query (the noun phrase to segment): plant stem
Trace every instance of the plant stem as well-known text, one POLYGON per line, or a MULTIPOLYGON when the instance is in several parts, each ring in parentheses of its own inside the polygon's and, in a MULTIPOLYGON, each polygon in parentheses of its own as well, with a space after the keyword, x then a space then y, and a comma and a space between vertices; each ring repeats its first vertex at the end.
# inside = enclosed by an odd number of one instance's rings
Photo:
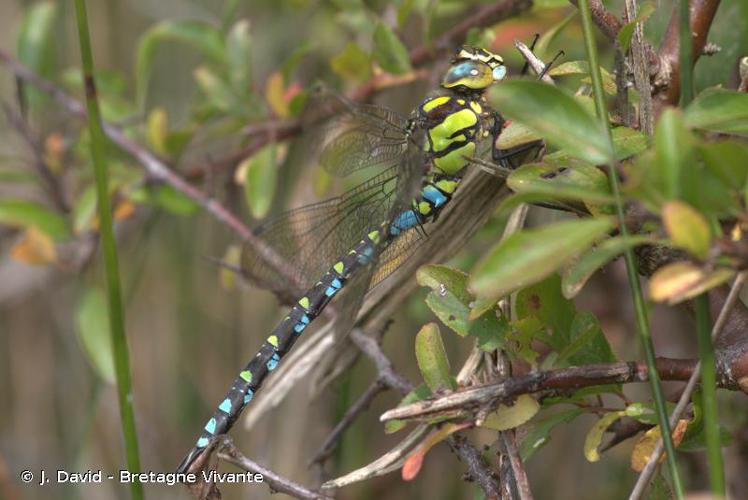
POLYGON ((710 481, 712 493, 716 498, 725 498, 725 486, 724 471, 721 453, 719 424, 717 412, 715 358, 713 345, 710 333, 711 323, 708 298, 706 292, 695 299, 695 308, 701 369, 702 395, 702 403, 710 481))
MULTIPOLYGON (((76 0, 75 5, 86 95, 87 117, 90 139, 91 157, 96 180, 100 232, 107 282, 107 289, 110 327, 119 401, 121 421, 127 465, 130 472, 139 474, 140 468, 137 434, 132 403, 132 393, 127 342, 124 322, 116 245, 113 234, 106 162, 106 137, 103 130, 94 77, 94 68, 85 2, 84 0, 76 0)), ((142 485, 138 481, 131 483, 131 498, 136 499, 143 499, 142 485)))
MULTIPOLYGON (((627 248, 624 253, 628 277, 636 313, 637 329, 644 348, 659 424, 661 428, 674 489, 678 499, 683 499, 683 490, 677 467, 665 401, 655 363, 654 348, 649 327, 647 310, 637 271, 636 262, 631 248, 627 248)), ((597 115, 607 133, 611 152, 612 150, 612 137, 607 117, 596 45, 592 25, 589 0, 578 0, 582 25, 593 88, 597 115)), ((617 175, 613 159, 608 164, 610 182, 615 201, 620 233, 623 238, 628 237, 628 233, 617 175)))
POLYGON ((692 35, 690 26, 689 11, 689 0, 679 0, 679 45, 680 99, 681 107, 685 107, 693 98, 694 91, 693 84, 692 47, 692 35))

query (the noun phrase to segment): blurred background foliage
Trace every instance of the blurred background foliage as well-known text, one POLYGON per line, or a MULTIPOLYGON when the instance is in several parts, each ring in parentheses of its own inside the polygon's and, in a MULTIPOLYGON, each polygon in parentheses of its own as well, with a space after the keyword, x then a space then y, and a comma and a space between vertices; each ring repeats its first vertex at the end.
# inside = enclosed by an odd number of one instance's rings
MULTIPOLYGON (((317 80, 345 92, 378 78, 413 78, 407 50, 427 44, 489 2, 433 0, 371 1, 349 0, 227 0, 102 0, 88 3, 100 96, 105 119, 118 125, 204 191, 218 198, 251 227, 278 210, 307 203, 345 188, 319 170, 298 172, 284 164, 285 147, 271 143, 245 159, 240 154, 261 132, 299 113, 309 87, 317 80)), ((117 470, 123 457, 108 340, 100 267, 95 252, 96 214, 86 129, 50 99, 5 71, 0 78, 0 98, 8 110, 0 126, 0 383, 0 468, 12 476, 21 468, 117 470), (46 164, 47 178, 34 168, 46 164)), ((270 292, 238 285, 204 257, 232 257, 238 239, 186 197, 166 185, 151 183, 133 159, 111 146, 109 164, 120 255, 143 469, 171 472, 225 387, 283 313, 270 292)), ((318 476, 305 463, 349 405, 368 385, 374 373, 370 364, 360 363, 332 389, 310 402, 308 384, 300 384, 278 409, 263 418, 249 431, 239 425, 232 434, 239 447, 257 461, 301 483, 312 484, 318 476)), ((83 91, 72 2, 6 0, 0 4, 0 47, 80 99, 83 91)), ((595 418, 587 413, 553 433, 551 441, 530 460, 528 469, 536 498, 617 498, 626 493, 630 481, 628 444, 611 450, 600 465, 586 462, 581 444, 595 418)), ((470 30, 466 40, 502 53, 512 74, 517 74, 524 62, 512 43, 542 34, 536 53, 546 61, 563 48, 565 62, 585 59, 578 14, 566 1, 538 0, 530 10, 488 28, 470 30)), ((480 498, 479 488, 461 480, 456 459, 443 445, 431 452, 417 480, 404 483, 396 473, 342 490, 340 498, 480 498)), ((575 299, 579 310, 594 312, 616 359, 640 359, 623 269, 618 262, 595 276, 575 299)), ((695 72, 696 92, 719 83, 735 88, 738 80, 736 57, 748 53, 748 1, 723 2, 708 38, 722 50, 698 61, 695 72)), ((397 441, 385 436, 376 416, 399 400, 388 393, 347 432, 327 471, 334 477, 371 461, 397 441)), ((398 313, 383 346, 406 376, 420 380, 413 353, 415 332, 432 317, 424 289, 411 297, 398 313)), ((658 355, 694 358, 696 350, 692 323, 681 311, 655 306, 652 321, 658 355)), ((373 99, 406 114, 435 83, 437 72, 378 92, 373 99)), ((100 487, 22 488, 21 498, 125 498, 125 488, 107 482, 100 487)), ((500 235, 506 216, 498 213, 450 264, 468 269, 500 235)), ((672 1, 654 1, 644 34, 656 47, 671 15, 672 1)), ((745 434, 745 403, 725 397, 723 423, 745 434)), ((451 360, 463 359, 471 346, 455 335, 442 335, 451 360)), ((187 498, 183 489, 149 485, 145 491, 151 498, 187 498)), ((581 71, 558 82, 573 92, 589 77, 581 71)), ((683 469, 701 470, 704 458, 683 453, 683 469)), ((556 220, 554 211, 532 210, 531 224, 556 220)), ((604 43, 602 66, 612 72, 614 52, 604 43)), ((627 388, 629 399, 648 399, 646 387, 627 388)), ((228 499, 246 495, 244 486, 222 490, 228 499)), ((489 429, 473 430, 479 441, 491 442, 489 429)), ((745 435, 727 453, 743 453, 745 435)), ((623 1, 606 2, 611 11, 621 12, 623 1)), ((252 497, 270 496, 264 487, 255 487, 252 497)))

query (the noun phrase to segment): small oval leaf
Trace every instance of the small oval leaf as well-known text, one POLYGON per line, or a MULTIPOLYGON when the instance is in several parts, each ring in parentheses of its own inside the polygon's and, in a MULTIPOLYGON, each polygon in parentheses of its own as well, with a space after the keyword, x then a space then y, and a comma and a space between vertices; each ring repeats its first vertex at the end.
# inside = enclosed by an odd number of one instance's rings
POLYGON ((499 431, 502 431, 515 428, 526 423, 536 415, 540 408, 540 404, 533 398, 529 395, 525 394, 518 396, 511 406, 501 405, 493 412, 488 415, 481 426, 499 431))
POLYGON ((253 216, 258 219, 265 217, 270 209, 277 185, 276 145, 270 144, 242 162, 237 169, 246 169, 244 188, 245 198, 253 216))
POLYGON ((676 262, 667 265, 657 270, 650 279, 649 287, 651 299, 657 302, 667 301, 671 305, 690 299, 730 279, 736 272, 731 269, 717 269, 706 271, 689 262, 676 262))
POLYGON ((374 34, 374 44, 373 55, 383 69, 390 73, 397 74, 401 74, 405 73, 411 69, 410 59, 407 50, 395 33, 386 26, 380 22, 375 29, 374 34))
POLYGON ((10 199, 0 200, 0 224, 19 227, 27 227, 34 226, 41 231, 47 234, 57 241, 67 239, 70 235, 70 229, 67 220, 62 216, 34 202, 22 200, 10 199))
POLYGON ((709 253, 711 242, 711 232, 708 221, 696 210, 688 204, 678 201, 671 201, 664 204, 662 208, 662 217, 665 228, 670 238, 675 246, 682 248, 700 259, 705 259, 709 253))
POLYGON ((450 389, 454 390, 456 388, 450 374, 449 363, 439 330, 438 326, 433 322, 423 326, 416 336, 415 344, 416 348, 416 355, 419 368, 428 387, 434 392, 445 389, 450 389))
POLYGON ((110 384, 115 382, 115 372, 111 341, 108 307, 103 293, 95 288, 89 288, 83 295, 77 313, 78 338, 88 359, 99 376, 110 384))
POLYGON ((698 95, 686 108, 684 116, 686 126, 693 128, 704 129, 717 132, 748 136, 748 94, 731 90, 719 89, 708 89, 698 95))

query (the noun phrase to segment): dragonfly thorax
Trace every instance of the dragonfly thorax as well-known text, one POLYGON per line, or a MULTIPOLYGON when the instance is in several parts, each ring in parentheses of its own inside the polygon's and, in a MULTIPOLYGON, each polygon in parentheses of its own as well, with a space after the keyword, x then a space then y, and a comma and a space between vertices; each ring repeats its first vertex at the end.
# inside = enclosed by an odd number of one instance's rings
POLYGON ((462 171, 469 163, 468 158, 474 156, 478 141, 482 135, 484 120, 488 116, 487 105, 483 97, 472 96, 451 92, 446 95, 440 95, 426 99, 418 108, 418 118, 419 122, 426 132, 426 141, 424 147, 432 167, 436 170, 450 175, 454 175, 462 171))

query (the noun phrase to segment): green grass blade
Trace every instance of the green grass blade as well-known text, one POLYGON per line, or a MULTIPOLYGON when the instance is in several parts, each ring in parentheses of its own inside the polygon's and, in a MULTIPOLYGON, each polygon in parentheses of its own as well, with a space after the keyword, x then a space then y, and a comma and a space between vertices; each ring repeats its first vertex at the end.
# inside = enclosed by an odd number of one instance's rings
MULTIPOLYGON (((94 69, 86 8, 84 0, 76 0, 75 5, 86 95, 88 126, 91 139, 91 155, 96 181, 102 248, 107 279, 107 290, 113 353, 127 466, 131 473, 140 473, 140 467, 137 436, 132 401, 132 392, 129 363, 129 358, 125 330, 116 246, 113 234, 106 163, 106 138, 103 131, 94 78, 94 69)), ((131 485, 131 498, 143 499, 142 484, 134 481, 131 485)))
POLYGON ((696 315, 700 362, 701 362, 702 401, 704 424, 704 429, 706 440, 710 482, 712 493, 716 498, 725 498, 725 484, 724 471, 721 453, 720 430, 717 412, 715 355, 711 335, 711 321, 707 294, 702 294, 695 301, 695 311, 696 315))
MULTIPOLYGON (((624 253, 628 277, 636 313, 637 327, 644 349, 659 423, 661 427, 664 444, 676 498, 683 499, 683 489, 676 463, 675 450, 671 434, 665 400, 655 363, 654 348, 649 327, 647 311, 632 249, 628 247, 624 253)), ((579 0, 579 6, 586 49, 589 61, 590 75, 592 80, 597 116, 605 125, 612 143, 605 105, 602 81, 592 25, 589 0, 579 0)), ((624 238, 628 236, 618 180, 614 164, 610 162, 608 166, 611 187, 615 200, 616 210, 621 234, 624 238)))

